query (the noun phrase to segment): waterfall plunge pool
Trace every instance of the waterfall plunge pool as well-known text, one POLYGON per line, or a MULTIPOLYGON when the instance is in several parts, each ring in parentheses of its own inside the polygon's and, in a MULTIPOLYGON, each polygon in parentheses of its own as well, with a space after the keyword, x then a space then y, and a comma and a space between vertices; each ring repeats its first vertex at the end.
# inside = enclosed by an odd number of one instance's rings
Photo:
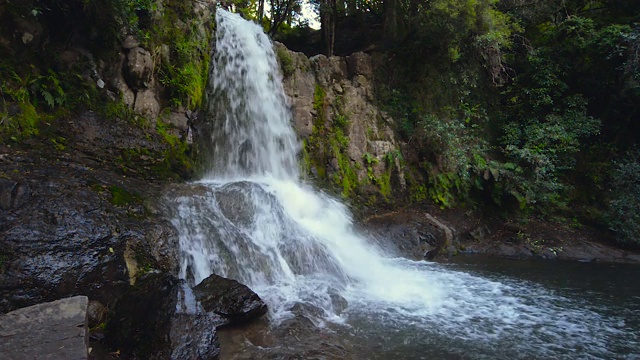
POLYGON ((457 279, 451 282, 451 290, 460 294, 451 306, 428 316, 421 316, 383 304, 363 301, 350 303, 343 314, 343 324, 328 323, 318 327, 307 319, 303 311, 287 322, 275 325, 266 319, 244 327, 220 330, 222 360, 267 358, 276 359, 579 359, 640 359, 640 289, 635 281, 640 278, 640 267, 630 265, 531 260, 513 260, 472 255, 462 255, 446 263, 416 263, 399 259, 394 261, 422 268, 426 273, 447 274, 457 279), (463 301, 464 296, 472 296, 477 299, 463 301))

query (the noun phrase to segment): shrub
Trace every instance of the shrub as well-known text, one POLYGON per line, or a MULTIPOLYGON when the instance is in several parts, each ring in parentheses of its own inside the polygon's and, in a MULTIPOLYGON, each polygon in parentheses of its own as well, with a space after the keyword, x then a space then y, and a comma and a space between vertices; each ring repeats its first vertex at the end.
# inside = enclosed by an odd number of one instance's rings
POLYGON ((640 150, 636 149, 627 154, 625 158, 616 164, 615 169, 612 175, 612 199, 610 203, 607 218, 608 224, 611 229, 617 233, 617 241, 627 244, 640 245, 640 150))

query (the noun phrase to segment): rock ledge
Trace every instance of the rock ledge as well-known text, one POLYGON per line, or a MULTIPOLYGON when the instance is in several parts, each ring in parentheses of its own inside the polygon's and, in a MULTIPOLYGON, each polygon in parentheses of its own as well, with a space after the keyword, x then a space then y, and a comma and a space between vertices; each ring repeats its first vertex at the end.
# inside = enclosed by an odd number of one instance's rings
POLYGON ((87 318, 88 298, 84 296, 77 296, 51 302, 39 304, 16 310, 0 316, 0 352, 2 359, 67 359, 72 360, 87 359, 87 318))

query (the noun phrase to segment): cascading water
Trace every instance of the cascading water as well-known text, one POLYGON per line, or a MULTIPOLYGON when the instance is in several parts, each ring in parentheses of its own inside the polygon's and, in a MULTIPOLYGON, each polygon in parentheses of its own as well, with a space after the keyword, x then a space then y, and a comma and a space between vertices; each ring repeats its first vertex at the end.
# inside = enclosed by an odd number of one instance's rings
POLYGON ((568 353, 597 358, 610 355, 610 342, 631 341, 621 329, 620 318, 605 318, 593 310, 575 308, 575 304, 544 289, 526 284, 495 281, 453 270, 438 264, 389 257, 353 230, 350 214, 341 203, 301 182, 297 168, 298 147, 271 42, 260 27, 226 11, 217 10, 216 56, 212 68, 208 98, 210 119, 213 129, 211 167, 206 177, 192 186, 187 195, 175 195, 170 201, 173 207, 172 221, 179 232, 182 261, 182 276, 198 283, 212 273, 238 280, 256 291, 268 304, 270 321, 274 326, 293 315, 292 309, 301 304, 314 310, 312 317, 318 327, 325 323, 348 323, 363 320, 384 323, 391 328, 422 329, 427 336, 473 343, 479 357, 555 357, 568 353))

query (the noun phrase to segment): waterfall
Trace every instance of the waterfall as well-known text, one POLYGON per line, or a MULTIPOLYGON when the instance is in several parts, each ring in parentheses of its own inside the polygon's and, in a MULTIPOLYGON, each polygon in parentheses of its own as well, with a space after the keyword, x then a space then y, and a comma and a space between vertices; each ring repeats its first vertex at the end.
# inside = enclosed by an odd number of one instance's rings
POLYGON ((323 312, 329 318, 337 316, 336 301, 349 289, 359 288, 372 296, 420 299, 427 308, 438 298, 438 286, 408 271, 387 265, 381 251, 354 232, 351 215, 340 202, 300 182, 297 162, 298 142, 291 124, 291 117, 271 42, 259 26, 221 9, 217 15, 216 53, 210 76, 208 121, 213 122, 211 169, 200 182, 201 190, 198 195, 179 197, 177 213, 173 220, 180 233, 180 245, 183 256, 182 276, 198 282, 213 273, 243 282, 267 299, 273 318, 286 317, 291 307, 298 303, 310 304, 323 312))
POLYGON ((298 179, 297 160, 296 155, 299 150, 296 135, 291 126, 291 117, 271 41, 258 25, 244 20, 237 15, 220 10, 217 14, 216 53, 210 77, 207 114, 211 115, 213 124, 212 141, 214 150, 212 167, 206 178, 212 179, 262 176, 293 180, 298 179))
POLYGON ((461 342, 490 358, 517 358, 525 354, 538 358, 553 358, 565 353, 563 347, 579 349, 575 354, 591 354, 585 357, 612 357, 607 347, 610 339, 621 333, 618 319, 605 317, 542 288, 516 282, 498 281, 451 269, 439 264, 391 257, 354 230, 352 218, 346 207, 337 200, 300 181, 296 158, 299 148, 271 42, 259 26, 223 10, 217 11, 216 53, 211 70, 208 94, 208 120, 212 127, 210 168, 204 178, 168 195, 172 222, 178 232, 181 257, 181 276, 195 285, 213 273, 240 281, 256 291, 268 304, 270 322, 275 325, 293 316, 302 307, 318 326, 328 322, 343 323, 352 318, 384 325, 393 331, 412 329, 412 333, 426 333, 420 340, 439 339, 454 348, 461 342))

